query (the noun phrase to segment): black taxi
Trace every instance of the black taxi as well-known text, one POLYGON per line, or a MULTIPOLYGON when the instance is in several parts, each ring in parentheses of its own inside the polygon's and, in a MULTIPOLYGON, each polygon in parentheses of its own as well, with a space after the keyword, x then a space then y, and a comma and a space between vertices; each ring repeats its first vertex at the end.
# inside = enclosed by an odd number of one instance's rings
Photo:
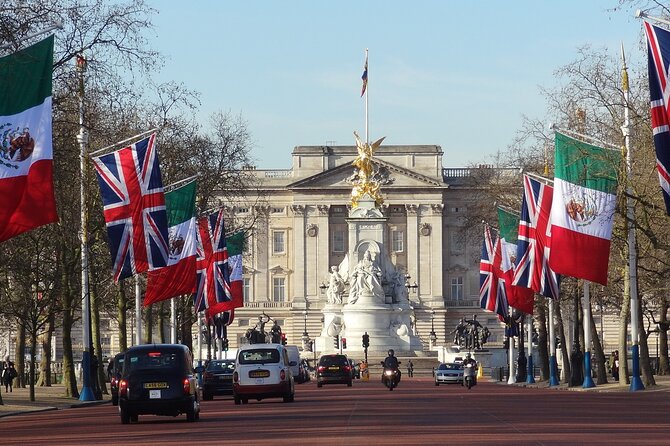
POLYGON ((118 385, 118 399, 121 422, 126 425, 131 421, 138 422, 138 416, 148 414, 170 416, 185 414, 188 421, 195 421, 199 418, 201 393, 193 367, 192 355, 188 347, 178 344, 148 344, 131 347, 124 353, 123 370, 118 385))

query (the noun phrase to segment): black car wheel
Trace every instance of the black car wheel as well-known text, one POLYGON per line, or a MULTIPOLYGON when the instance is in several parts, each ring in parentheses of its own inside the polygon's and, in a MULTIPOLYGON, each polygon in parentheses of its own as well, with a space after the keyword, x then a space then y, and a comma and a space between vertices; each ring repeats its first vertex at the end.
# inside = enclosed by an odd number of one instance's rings
POLYGON ((347 382, 347 386, 350 387, 352 387, 352 382, 351 380, 347 382))
POLYGON ((320 388, 321 388, 323 384, 321 382, 317 382, 317 387, 320 388))
POLYGON ((188 422, 192 422, 196 421, 197 417, 196 416, 196 410, 195 405, 196 407, 196 402, 193 402, 187 410, 186 413, 186 417, 188 422))
POLYGON ((113 406, 117 406, 118 404, 118 396, 112 396, 112 397, 111 401, 113 406))
POLYGON ((134 414, 130 416, 131 423, 132 422, 137 423, 139 419, 138 415, 136 414, 134 414))
POLYGON ((236 396, 234 396, 234 404, 236 405, 240 405, 241 403, 241 398, 236 396))

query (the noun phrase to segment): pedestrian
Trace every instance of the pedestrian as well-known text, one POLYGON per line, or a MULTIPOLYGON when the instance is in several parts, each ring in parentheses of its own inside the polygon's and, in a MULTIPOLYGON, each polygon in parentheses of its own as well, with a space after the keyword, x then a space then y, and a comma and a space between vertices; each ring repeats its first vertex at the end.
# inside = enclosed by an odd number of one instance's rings
POLYGON ((407 366, 408 373, 408 377, 413 377, 413 368, 414 368, 413 364, 411 360, 409 360, 407 366))
POLYGON ((611 360, 611 373, 615 381, 619 381, 619 357, 618 350, 616 350, 612 353, 611 360))
POLYGON ((12 392, 13 380, 19 375, 14 367, 13 362, 8 362, 7 368, 5 368, 2 374, 2 382, 5 386, 5 392, 12 392))

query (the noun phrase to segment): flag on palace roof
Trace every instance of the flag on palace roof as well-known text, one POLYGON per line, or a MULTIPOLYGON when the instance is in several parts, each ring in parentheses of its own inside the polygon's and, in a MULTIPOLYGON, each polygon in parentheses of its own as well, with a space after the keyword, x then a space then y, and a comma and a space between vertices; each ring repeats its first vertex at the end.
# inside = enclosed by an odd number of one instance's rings
POLYGON ((33 45, 0 59, 0 242, 47 224, 58 221, 53 184, 52 109, 53 35, 33 45))
POLYGON ((365 93, 367 88, 368 78, 368 60, 367 51, 365 60, 364 69, 362 76, 361 77, 362 81, 361 98, 365 93))
POLYGON ((500 239, 502 260, 501 261, 501 268, 502 278, 505 283, 508 304, 528 314, 533 314, 534 292, 530 289, 513 285, 513 281, 518 247, 517 246, 518 237, 519 217, 513 213, 498 206, 498 217, 500 229, 500 239))
POLYGON ((549 217, 553 195, 553 187, 524 174, 524 193, 518 231, 517 258, 513 284, 531 289, 547 297, 558 299, 560 278, 549 266, 551 239, 551 227, 549 223, 549 217))
POLYGON ((616 204, 617 174, 621 160, 621 153, 617 150, 607 149, 579 141, 557 132, 555 136, 555 170, 554 189, 550 216, 551 232, 551 254, 549 261, 550 268, 557 273, 587 280, 606 285, 612 230, 616 204))
POLYGON ((107 228, 114 280, 117 281, 147 271, 166 266, 168 258, 168 234, 164 192, 155 140, 157 135, 153 133, 148 137, 114 152, 93 158, 103 203, 103 210, 107 228))
POLYGON ((670 32, 666 30, 644 22, 644 26, 648 44, 648 68, 650 95, 651 123, 657 161, 656 165, 667 214, 670 216, 670 89, 668 75, 670 64, 670 32))
POLYGON ((184 294, 191 294, 195 291, 196 281, 196 231, 197 227, 195 215, 196 181, 190 182, 165 194, 166 211, 168 220, 169 254, 167 266, 147 272, 147 286, 144 301, 144 306, 184 294))

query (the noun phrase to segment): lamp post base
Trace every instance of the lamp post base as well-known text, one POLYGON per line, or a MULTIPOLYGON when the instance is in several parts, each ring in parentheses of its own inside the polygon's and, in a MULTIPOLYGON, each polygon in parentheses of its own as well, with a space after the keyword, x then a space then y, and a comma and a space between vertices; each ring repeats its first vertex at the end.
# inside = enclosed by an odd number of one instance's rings
POLYGON ((552 355, 549 360, 550 372, 549 382, 549 386, 556 386, 560 385, 558 377, 557 368, 556 356, 552 355))
POLYGON ((528 355, 527 358, 527 372, 526 383, 529 384, 533 384, 535 383, 533 370, 533 359, 532 355, 528 355))
POLYGON ((585 388, 591 388, 596 387, 591 375, 591 353, 592 352, 588 351, 584 353, 584 379, 582 387, 585 388))
POLYGON ((644 385, 641 380, 640 375, 639 352, 639 345, 633 345, 631 350, 632 360, 632 374, 630 387, 630 391, 639 391, 645 389, 644 385))

